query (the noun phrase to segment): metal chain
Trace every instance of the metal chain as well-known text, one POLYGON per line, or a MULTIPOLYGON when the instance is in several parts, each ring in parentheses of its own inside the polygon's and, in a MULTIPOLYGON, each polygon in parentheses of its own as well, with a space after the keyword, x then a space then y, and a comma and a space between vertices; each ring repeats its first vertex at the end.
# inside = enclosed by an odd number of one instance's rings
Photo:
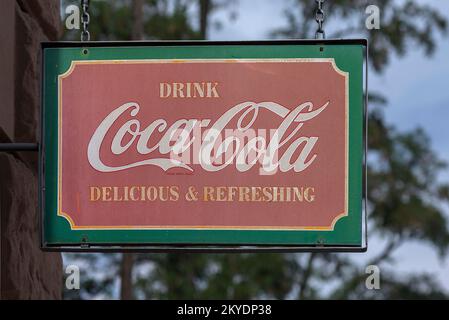
POLYGON ((81 41, 90 41, 90 34, 88 30, 88 28, 90 20, 90 16, 88 11, 89 5, 89 0, 81 0, 82 12, 81 20, 82 26, 81 37, 81 41))
POLYGON ((325 15, 323 9, 323 3, 326 1, 324 0, 315 0, 315 1, 317 4, 317 8, 315 12, 315 19, 318 24, 318 28, 316 32, 315 37, 317 39, 325 39, 325 32, 323 28, 323 24, 325 19, 325 15))

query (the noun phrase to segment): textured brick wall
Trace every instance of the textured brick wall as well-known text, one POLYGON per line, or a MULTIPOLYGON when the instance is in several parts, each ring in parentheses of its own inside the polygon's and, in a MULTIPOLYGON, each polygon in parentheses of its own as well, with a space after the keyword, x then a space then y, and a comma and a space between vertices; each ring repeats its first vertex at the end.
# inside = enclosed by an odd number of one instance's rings
MULTIPOLYGON (((39 247, 39 229, 37 163, 37 153, 24 152, 19 154, 0 153, 0 192, 1 234, 1 299, 33 299, 60 298, 62 290, 62 261, 60 253, 43 253, 39 247)), ((1 77, 8 77, 14 81, 14 92, 2 92, 5 96, 12 95, 13 110, 6 110, 7 106, 0 106, 0 116, 2 111, 14 115, 14 137, 9 133, 9 138, 17 142, 35 142, 39 139, 40 77, 40 41, 57 40, 60 29, 59 0, 1 0, 6 2, 12 10, 0 10, 0 20, 14 22, 14 54, 7 63, 15 67, 7 69, 14 75, 2 74, 1 77), (13 13, 15 19, 7 19, 3 16, 13 13)), ((0 143, 9 140, 0 130, 0 143)))
POLYGON ((44 253, 40 250, 39 245, 38 187, 36 174, 19 159, 10 154, 0 154, 0 175, 1 179, 0 190, 0 203, 2 218, 1 224, 2 228, 2 237, 1 241, 2 249, 2 299, 56 299, 61 297, 62 283, 62 265, 60 253, 44 253))

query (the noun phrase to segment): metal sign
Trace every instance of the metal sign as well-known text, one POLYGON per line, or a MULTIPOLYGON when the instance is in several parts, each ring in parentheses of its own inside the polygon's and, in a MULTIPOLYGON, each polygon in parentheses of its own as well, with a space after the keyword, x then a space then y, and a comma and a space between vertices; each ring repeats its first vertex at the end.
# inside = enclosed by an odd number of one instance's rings
POLYGON ((43 101, 41 155, 41 204, 43 221, 42 246, 47 249, 175 249, 198 250, 302 249, 361 250, 365 248, 363 202, 364 156, 364 60, 367 43, 363 40, 338 41, 321 40, 317 41, 251 42, 47 43, 43 45, 43 101))

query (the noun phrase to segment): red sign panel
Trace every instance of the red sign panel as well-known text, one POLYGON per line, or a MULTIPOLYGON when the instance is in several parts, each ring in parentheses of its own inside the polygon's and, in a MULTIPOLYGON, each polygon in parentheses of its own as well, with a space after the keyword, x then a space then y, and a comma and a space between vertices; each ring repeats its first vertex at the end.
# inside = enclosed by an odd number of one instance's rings
POLYGON ((73 229, 255 229, 332 230, 339 219, 347 214, 348 188, 348 74, 339 70, 332 59, 135 60, 74 61, 67 72, 59 76, 58 189, 58 214, 65 217, 73 229))

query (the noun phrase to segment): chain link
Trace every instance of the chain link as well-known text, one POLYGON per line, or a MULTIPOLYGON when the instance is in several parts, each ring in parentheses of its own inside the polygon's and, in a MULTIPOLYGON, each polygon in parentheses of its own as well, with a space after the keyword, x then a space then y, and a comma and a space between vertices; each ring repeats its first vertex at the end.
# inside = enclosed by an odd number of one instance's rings
POLYGON ((89 5, 89 0, 81 0, 82 11, 81 20, 82 26, 81 37, 81 41, 90 41, 90 34, 88 30, 88 28, 90 20, 90 16, 88 11, 89 5))
POLYGON ((315 19, 318 24, 318 28, 315 34, 315 38, 318 39, 325 39, 325 32, 323 28, 323 24, 325 19, 325 15, 323 9, 323 3, 326 1, 324 0, 315 0, 315 1, 317 4, 317 8, 315 12, 315 19))

